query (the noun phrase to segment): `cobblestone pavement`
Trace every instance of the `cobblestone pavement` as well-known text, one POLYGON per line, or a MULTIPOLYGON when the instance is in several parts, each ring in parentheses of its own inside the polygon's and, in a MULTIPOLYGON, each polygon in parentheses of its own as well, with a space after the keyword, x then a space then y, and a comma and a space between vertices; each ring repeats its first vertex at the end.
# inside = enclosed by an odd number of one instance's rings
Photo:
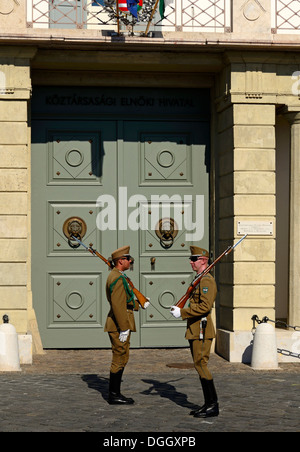
POLYGON ((213 375, 219 398, 220 412, 219 417, 201 420, 189 415, 189 411, 202 404, 203 400, 199 379, 192 365, 189 349, 141 349, 131 350, 130 359, 123 376, 122 391, 125 395, 133 397, 136 403, 131 406, 112 406, 107 403, 108 384, 111 350, 47 350, 44 355, 35 355, 33 365, 23 365, 21 372, 0 373, 0 432, 106 432, 101 435, 109 438, 117 432, 143 432, 148 435, 170 432, 174 435, 178 432, 194 435, 200 432, 292 432, 300 430, 300 363, 290 363, 280 364, 279 370, 258 371, 245 364, 227 362, 216 354, 212 354, 209 367, 213 375))

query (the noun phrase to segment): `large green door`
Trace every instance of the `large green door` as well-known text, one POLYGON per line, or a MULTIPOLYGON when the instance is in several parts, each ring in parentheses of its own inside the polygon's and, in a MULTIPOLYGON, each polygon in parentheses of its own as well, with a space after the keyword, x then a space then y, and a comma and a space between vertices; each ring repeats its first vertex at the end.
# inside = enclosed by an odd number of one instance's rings
POLYGON ((69 227, 81 228, 82 242, 91 245, 107 258, 115 248, 128 244, 135 259, 133 269, 126 272, 138 289, 151 299, 151 307, 135 314, 137 332, 132 335, 132 345, 136 347, 173 346, 186 346, 185 323, 172 317, 168 310, 185 292, 193 276, 188 259, 190 243, 209 248, 208 144, 209 140, 208 97, 205 91, 180 93, 181 98, 177 101, 175 90, 144 90, 145 101, 137 109, 140 90, 125 91, 121 89, 101 91, 85 88, 78 95, 76 89, 42 87, 34 90, 32 130, 32 282, 33 302, 44 348, 69 348, 110 347, 108 336, 103 330, 109 306, 105 294, 105 285, 109 270, 105 264, 82 248, 72 248, 66 233, 69 227))
POLYGON ((34 120, 32 126, 33 133, 32 140, 32 285, 34 305, 44 348, 75 347, 95 347, 108 345, 107 335, 103 331, 108 308, 105 295, 105 284, 109 269, 100 259, 95 258, 81 247, 76 249, 70 246, 63 229, 65 224, 83 221, 87 227, 82 240, 102 252, 103 256, 109 256, 112 248, 117 246, 116 230, 99 231, 96 226, 96 220, 99 210, 95 201, 104 192, 116 197, 117 190, 116 153, 116 123, 112 121, 64 121, 34 120))
POLYGON ((119 184, 127 188, 127 196, 132 207, 128 209, 128 222, 131 227, 119 232, 124 243, 130 243, 135 262, 133 278, 140 283, 140 290, 151 299, 151 306, 140 313, 140 336, 136 337, 136 344, 143 347, 152 346, 186 346, 184 335, 186 322, 174 319, 170 314, 169 309, 185 292, 193 276, 188 258, 190 254, 189 246, 194 243, 208 249, 209 243, 209 219, 208 168, 206 164, 208 155, 209 126, 207 122, 157 121, 125 121, 124 126, 124 134, 122 160, 119 184), (136 222, 137 231, 133 230, 136 222))

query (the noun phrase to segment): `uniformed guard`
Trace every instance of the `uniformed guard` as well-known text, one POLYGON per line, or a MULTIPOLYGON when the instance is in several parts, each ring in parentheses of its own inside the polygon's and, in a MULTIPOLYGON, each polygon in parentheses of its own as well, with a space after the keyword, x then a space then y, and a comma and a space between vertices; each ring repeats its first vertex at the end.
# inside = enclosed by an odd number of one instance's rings
POLYGON ((109 394, 108 402, 111 404, 134 404, 134 399, 123 396, 120 391, 122 375, 129 358, 130 338, 131 331, 135 333, 136 329, 133 311, 137 311, 139 307, 132 290, 122 273, 130 268, 130 264, 133 260, 129 253, 131 247, 125 246, 114 251, 111 256, 113 269, 108 276, 106 286, 106 295, 110 305, 110 310, 107 317, 104 331, 108 332, 112 348, 112 359, 110 371, 109 394))
MULTIPOLYGON (((171 314, 176 318, 182 317, 182 319, 187 319, 187 328, 185 337, 189 340, 190 348, 194 363, 195 368, 199 375, 204 397, 204 404, 200 409, 191 411, 192 416, 202 418, 216 416, 219 414, 218 400, 212 376, 207 366, 209 359, 212 341, 215 336, 215 330, 211 316, 211 311, 216 297, 217 291, 216 283, 212 275, 208 273, 201 280, 189 300, 189 305, 185 308, 181 309, 175 306, 171 306, 171 314)), ((208 251, 202 248, 194 246, 190 246, 191 253, 190 262, 193 270, 199 274, 207 268, 208 264, 209 255, 208 251)))

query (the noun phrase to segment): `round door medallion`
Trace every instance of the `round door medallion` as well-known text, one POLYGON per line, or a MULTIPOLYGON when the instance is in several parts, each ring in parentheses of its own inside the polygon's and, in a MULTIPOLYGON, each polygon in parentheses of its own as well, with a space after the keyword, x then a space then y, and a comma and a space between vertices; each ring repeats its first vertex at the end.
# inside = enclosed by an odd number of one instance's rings
POLYGON ((83 305, 84 301, 82 294, 81 295, 78 291, 74 291, 68 294, 67 293, 65 300, 68 307, 72 309, 78 309, 83 305))
POLYGON ((66 153, 65 158, 66 161, 69 166, 76 167, 80 166, 83 163, 84 157, 80 150, 76 149, 71 149, 66 153))
POLYGON ((175 304, 175 297, 174 293, 169 290, 165 290, 159 295, 158 300, 159 303, 162 308, 167 309, 168 309, 175 304))
POLYGON ((170 151, 166 149, 162 150, 157 154, 157 161, 160 166, 166 168, 170 167, 174 164, 175 158, 174 154, 170 151))

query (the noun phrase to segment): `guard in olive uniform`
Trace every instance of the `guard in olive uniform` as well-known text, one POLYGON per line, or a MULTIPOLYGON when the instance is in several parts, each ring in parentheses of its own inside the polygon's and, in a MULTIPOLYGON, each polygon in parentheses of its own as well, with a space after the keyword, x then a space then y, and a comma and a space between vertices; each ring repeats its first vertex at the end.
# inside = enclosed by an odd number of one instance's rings
MULTIPOLYGON (((204 397, 204 405, 199 409, 189 413, 199 418, 217 416, 219 413, 218 400, 212 376, 207 366, 209 359, 212 341, 215 336, 215 330, 211 316, 211 311, 216 297, 217 291, 216 284, 213 276, 208 273, 201 279, 200 283, 195 290, 189 300, 189 304, 186 308, 182 309, 175 306, 171 306, 171 313, 176 318, 182 317, 182 319, 187 319, 187 328, 185 337, 189 340, 190 347, 195 367, 199 375, 204 397)), ((209 254, 207 250, 194 246, 190 246, 191 254, 190 259, 193 270, 199 274, 207 267, 208 263, 209 254)))
POLYGON ((122 375, 129 358, 130 338, 130 334, 136 330, 134 315, 133 310, 137 311, 139 307, 131 288, 122 274, 124 271, 129 269, 130 264, 133 260, 129 254, 130 246, 125 246, 113 252, 111 257, 112 261, 113 269, 108 276, 106 286, 106 295, 110 305, 110 310, 107 317, 104 331, 108 332, 110 338, 112 349, 112 361, 110 371, 109 396, 108 402, 111 404, 134 404, 134 399, 123 396, 120 391, 122 375))

